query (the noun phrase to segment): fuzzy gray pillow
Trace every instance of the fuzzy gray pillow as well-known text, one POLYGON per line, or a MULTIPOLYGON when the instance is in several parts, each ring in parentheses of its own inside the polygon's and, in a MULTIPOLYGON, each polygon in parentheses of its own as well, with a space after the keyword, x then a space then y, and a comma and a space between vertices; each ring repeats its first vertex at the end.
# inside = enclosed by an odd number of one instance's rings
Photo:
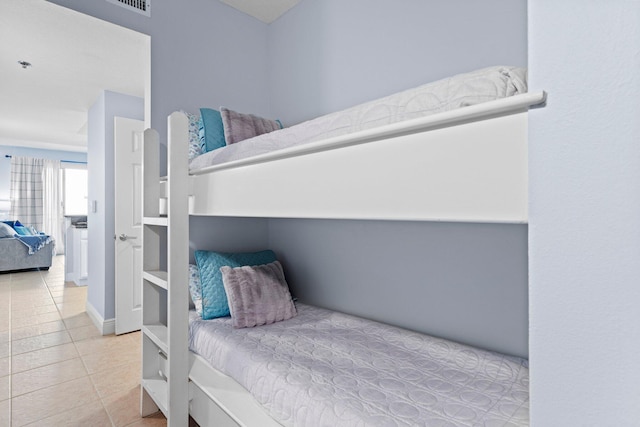
POLYGON ((289 319, 297 315, 280 262, 276 261, 272 263, 256 266, 246 266, 234 268, 224 266, 220 268, 224 286, 227 295, 233 326, 237 328, 243 328, 269 324, 289 319))
POLYGON ((277 121, 271 120, 250 114, 245 114, 221 107, 220 112, 222 120, 226 145, 230 145, 237 142, 277 130, 282 128, 281 122, 277 121))

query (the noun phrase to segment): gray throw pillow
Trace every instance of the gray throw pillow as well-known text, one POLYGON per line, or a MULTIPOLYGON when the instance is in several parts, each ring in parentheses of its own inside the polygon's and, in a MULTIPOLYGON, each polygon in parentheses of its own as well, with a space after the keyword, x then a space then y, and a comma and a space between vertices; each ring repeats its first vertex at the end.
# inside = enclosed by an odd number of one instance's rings
POLYGON ((224 131, 224 137, 227 145, 228 145, 263 134, 282 129, 282 124, 278 121, 271 120, 250 114, 244 114, 222 107, 220 109, 224 131))
POLYGON ((237 328, 243 328, 269 324, 289 319, 297 315, 280 262, 276 261, 271 263, 257 266, 246 266, 234 268, 224 266, 220 268, 224 286, 227 295, 233 326, 237 328))

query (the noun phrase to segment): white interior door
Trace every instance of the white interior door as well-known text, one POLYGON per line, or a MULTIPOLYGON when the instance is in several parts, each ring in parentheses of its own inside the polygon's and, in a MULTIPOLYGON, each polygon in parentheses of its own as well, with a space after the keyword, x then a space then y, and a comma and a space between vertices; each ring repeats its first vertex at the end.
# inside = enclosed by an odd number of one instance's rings
POLYGON ((119 117, 115 117, 114 129, 115 225, 115 308, 116 334, 121 334, 141 329, 142 289, 142 133, 145 125, 142 121, 119 117))

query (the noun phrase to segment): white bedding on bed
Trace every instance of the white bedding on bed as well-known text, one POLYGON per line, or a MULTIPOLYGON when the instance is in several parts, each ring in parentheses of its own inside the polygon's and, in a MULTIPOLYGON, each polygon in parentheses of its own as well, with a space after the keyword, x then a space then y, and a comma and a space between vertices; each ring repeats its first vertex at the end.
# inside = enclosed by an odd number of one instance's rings
POLYGON ((308 121, 280 130, 245 140, 204 154, 193 159, 190 163, 190 170, 194 171, 209 166, 258 155, 281 149, 343 135, 384 125, 425 116, 527 92, 527 74, 526 69, 514 67, 498 66, 458 75, 427 84, 308 121))
POLYGON ((286 321, 254 328, 233 329, 230 317, 204 321, 190 311, 190 349, 204 357, 214 367, 238 381, 263 405, 273 418, 286 426, 509 426, 525 426, 529 424, 529 374, 527 361, 490 352, 343 314, 297 303, 298 316, 286 321))

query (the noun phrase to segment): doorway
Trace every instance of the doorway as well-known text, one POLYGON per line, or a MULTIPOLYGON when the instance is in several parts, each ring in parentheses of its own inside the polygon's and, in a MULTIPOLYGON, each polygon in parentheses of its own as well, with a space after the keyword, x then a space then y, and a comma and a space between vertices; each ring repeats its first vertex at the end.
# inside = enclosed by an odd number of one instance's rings
MULTIPOLYGON (((80 275, 87 284, 87 311, 102 333, 113 333, 115 322, 115 306, 113 240, 114 203, 113 184, 113 126, 107 122, 108 111, 99 111, 106 92, 141 99, 143 119, 149 120, 150 86, 150 37, 45 0, 0 2, 0 38, 12 41, 0 47, 4 60, 0 65, 0 73, 3 77, 3 95, 0 101, 0 144, 8 146, 8 153, 29 149, 38 149, 41 157, 47 158, 47 152, 51 152, 51 159, 72 159, 79 153, 86 153, 88 191, 82 205, 86 208, 87 226, 79 246, 87 248, 87 255, 80 259, 80 275), (102 124, 90 127, 89 116, 93 107, 96 117, 102 117, 102 124), (103 147, 109 143, 109 150, 93 152, 94 147, 103 147)), ((6 198, 0 181, 0 203, 6 198)), ((77 211, 64 213, 75 218, 77 211)))

